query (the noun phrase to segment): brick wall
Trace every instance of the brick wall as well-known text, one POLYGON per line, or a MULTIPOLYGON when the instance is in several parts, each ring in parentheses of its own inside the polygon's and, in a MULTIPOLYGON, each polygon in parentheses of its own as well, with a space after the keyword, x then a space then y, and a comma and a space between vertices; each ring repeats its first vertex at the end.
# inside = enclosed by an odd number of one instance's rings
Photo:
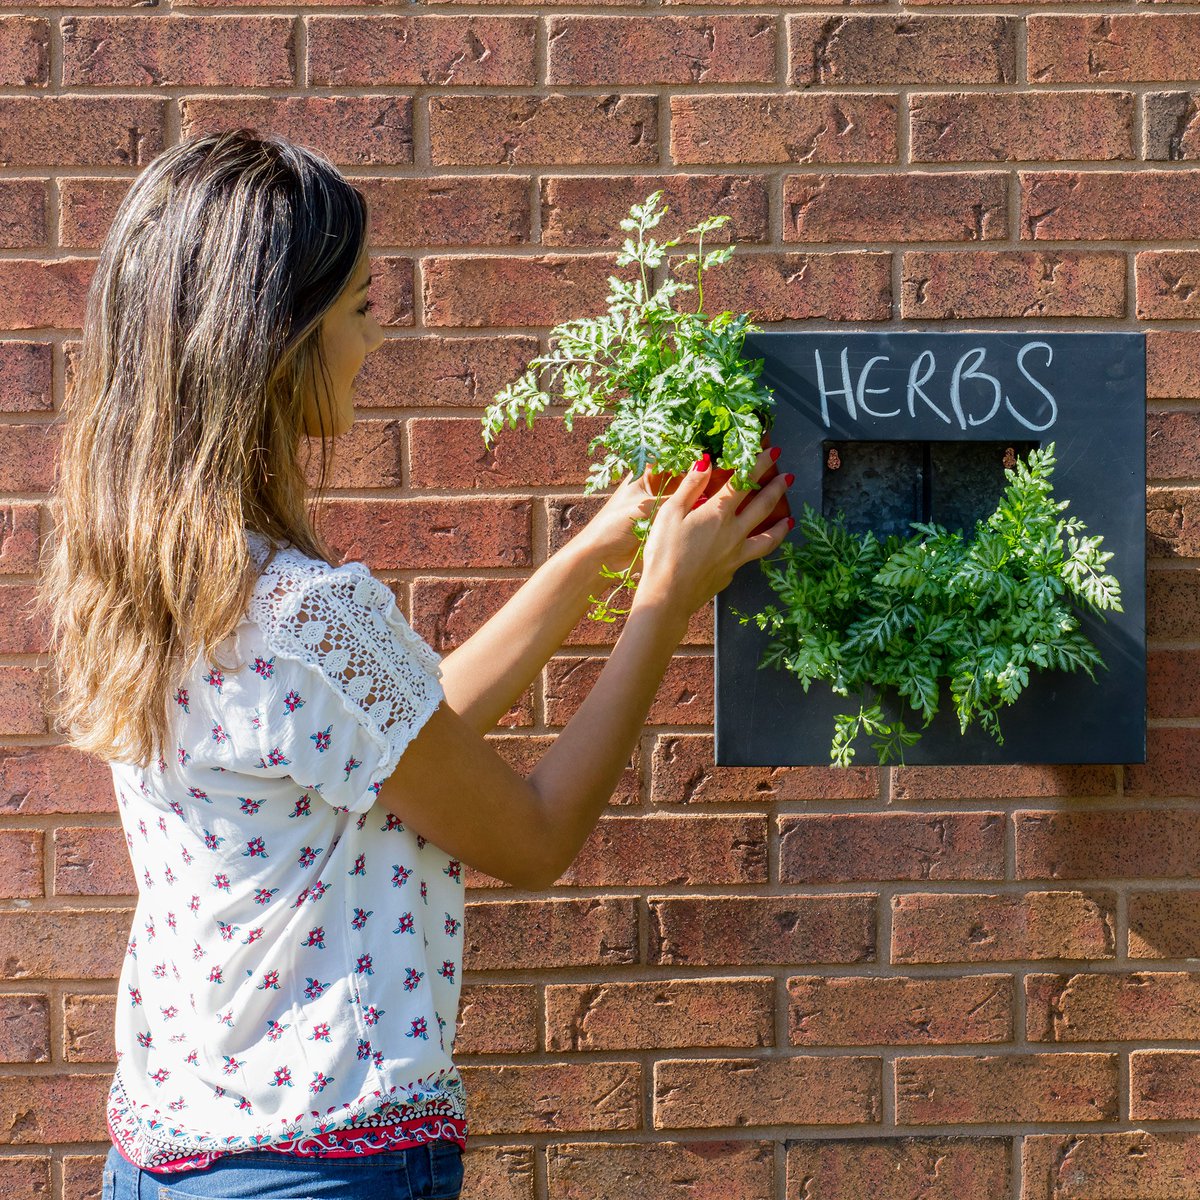
MULTIPOLYGON (((602 312, 622 215, 657 187, 670 207, 660 239, 721 211, 738 253, 706 278, 705 311, 748 310, 768 329, 1145 329, 1148 334, 1150 753, 1146 765, 991 769, 716 769, 712 763, 712 613, 696 614, 608 813, 570 870, 546 895, 519 894, 468 870, 467 956, 458 1041, 472 1119, 465 1196, 512 1200, 610 1200, 630 1196, 791 1200, 1174 1200, 1200 1188, 1200 732, 1200 241, 1200 7, 1183 3, 958 4, 752 5, 677 12, 670 3, 577 6, 414 4, 197 0, 195 4, 31 1, 0 15, 0 868, 0 1194, 9 1200, 97 1197, 117 977, 135 894, 107 767, 54 744, 43 715, 45 639, 19 616, 34 584, 61 404, 96 249, 129 182, 160 149, 191 133, 247 122, 321 149, 369 196, 378 312, 391 337, 363 371, 358 422, 339 444, 329 534, 388 581, 417 628, 444 652, 470 634, 596 507, 585 497, 587 423, 571 438, 554 422, 504 436, 491 454, 478 439, 482 407, 541 350, 555 322, 602 312)), ((617 630, 582 622, 493 739, 513 764, 528 770, 592 685, 617 630)))

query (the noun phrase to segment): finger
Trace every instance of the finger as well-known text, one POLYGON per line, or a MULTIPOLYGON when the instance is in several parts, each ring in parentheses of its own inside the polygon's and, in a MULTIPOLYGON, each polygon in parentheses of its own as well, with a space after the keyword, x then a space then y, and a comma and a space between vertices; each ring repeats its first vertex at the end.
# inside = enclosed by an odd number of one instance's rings
POLYGON ((794 474, 777 475, 757 491, 753 493, 740 513, 735 514, 735 519, 744 523, 746 529, 752 529, 768 518, 775 507, 781 495, 785 494, 794 481, 794 474))
MULTIPOLYGON (((775 447, 761 452, 757 457, 749 475, 750 480, 758 482, 771 466, 778 458, 779 448, 775 447)), ((737 475, 733 475, 716 493, 716 497, 721 497, 723 505, 728 505, 731 499, 736 497, 735 507, 748 495, 760 489, 753 488, 737 489, 733 486, 737 475)))
POLYGON ((737 564, 739 568, 746 563, 765 556, 779 546, 795 524, 795 519, 789 516, 780 520, 764 532, 745 538, 742 554, 737 564))
POLYGON ((711 476, 711 458, 706 452, 690 470, 685 473, 675 490, 667 499, 663 506, 663 511, 669 510, 680 515, 694 507, 697 499, 702 493, 711 476))

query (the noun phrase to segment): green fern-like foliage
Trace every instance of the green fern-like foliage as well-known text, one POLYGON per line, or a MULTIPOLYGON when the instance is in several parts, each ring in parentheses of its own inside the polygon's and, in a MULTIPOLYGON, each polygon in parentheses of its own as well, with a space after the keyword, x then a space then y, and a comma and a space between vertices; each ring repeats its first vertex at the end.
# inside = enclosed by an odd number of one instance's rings
MULTIPOLYGON (((1083 523, 1064 514, 1069 503, 1053 497, 1054 443, 1005 470, 1006 487, 993 514, 977 524, 970 539, 935 524, 915 524, 909 538, 850 535, 841 519, 830 522, 806 504, 795 531, 804 541, 782 543, 776 556, 759 562, 778 601, 755 614, 737 614, 743 625, 752 620, 771 637, 759 667, 771 666, 794 673, 807 691, 813 679, 825 680, 839 696, 891 695, 907 703, 926 728, 939 710, 941 685, 946 682, 962 733, 975 721, 1002 745, 999 710, 1017 700, 1035 669, 1085 670, 1094 681, 1102 657, 1081 631, 1077 611, 1122 611, 1119 581, 1105 570, 1113 553, 1101 550, 1102 536, 1085 536, 1083 523)), ((836 717, 830 759, 841 767, 851 764, 856 737, 867 733, 881 763, 903 758, 903 750, 921 737, 899 720, 888 722, 878 699, 836 717)))

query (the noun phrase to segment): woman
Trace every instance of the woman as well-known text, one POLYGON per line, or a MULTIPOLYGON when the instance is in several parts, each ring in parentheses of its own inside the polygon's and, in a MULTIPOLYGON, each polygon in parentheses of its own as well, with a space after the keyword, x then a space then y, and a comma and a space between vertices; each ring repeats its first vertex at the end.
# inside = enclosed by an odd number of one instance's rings
POLYGON ((515 773, 484 738, 565 640, 609 568, 627 565, 637 547, 630 524, 655 502, 642 479, 625 478, 590 523, 533 575, 497 615, 444 660, 410 628, 389 591, 360 561, 338 565, 312 524, 298 451, 303 435, 321 439, 319 497, 325 484, 326 441, 354 422, 354 378, 383 335, 370 310, 366 203, 325 158, 280 138, 243 128, 194 138, 164 152, 137 179, 118 210, 96 265, 54 484, 55 539, 36 603, 47 613, 59 685, 55 722, 74 747, 108 760, 139 892, 119 987, 103 1200, 185 1197, 451 1197, 459 1194, 467 1129, 462 1083, 453 1061, 463 930, 462 864, 518 887, 541 890, 562 875, 604 810, 691 614, 729 582, 738 567, 777 548, 789 523, 748 538, 786 487, 782 476, 752 495, 725 488, 699 507, 710 464, 701 461, 657 512, 628 621, 591 694, 527 778, 515 773))

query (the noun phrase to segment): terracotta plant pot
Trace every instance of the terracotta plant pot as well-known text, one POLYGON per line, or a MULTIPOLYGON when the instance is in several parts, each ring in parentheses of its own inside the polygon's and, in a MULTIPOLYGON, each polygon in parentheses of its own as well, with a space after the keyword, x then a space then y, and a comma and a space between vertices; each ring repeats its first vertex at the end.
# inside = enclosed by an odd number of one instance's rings
MULTIPOLYGON (((790 508, 786 493, 780 497, 772 511, 765 520, 753 529, 748 536, 754 536, 769 529, 780 520, 790 515, 790 508)), ((703 494, 705 498, 712 497, 732 476, 734 471, 714 467, 711 472, 703 494)), ((777 463, 771 462, 759 483, 764 486, 778 475, 777 463)), ((663 478, 663 473, 651 473, 648 477, 648 483, 651 491, 656 494, 663 478)), ((666 488, 666 494, 673 493, 677 487, 680 477, 674 476, 669 478, 666 488)), ((738 506, 737 512, 741 512, 757 493, 753 492, 738 506)), ((761 444, 764 450, 770 447, 769 434, 764 434, 761 444)))

